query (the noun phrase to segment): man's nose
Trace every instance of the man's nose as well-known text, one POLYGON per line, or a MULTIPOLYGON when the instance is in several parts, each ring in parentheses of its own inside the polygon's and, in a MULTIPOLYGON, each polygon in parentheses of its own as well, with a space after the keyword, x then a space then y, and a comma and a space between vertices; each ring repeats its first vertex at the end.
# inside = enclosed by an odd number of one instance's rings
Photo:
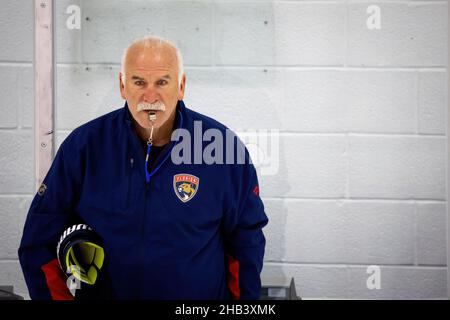
POLYGON ((152 86, 148 86, 144 93, 144 101, 149 103, 153 103, 157 101, 157 96, 158 96, 156 91, 154 87, 152 86))

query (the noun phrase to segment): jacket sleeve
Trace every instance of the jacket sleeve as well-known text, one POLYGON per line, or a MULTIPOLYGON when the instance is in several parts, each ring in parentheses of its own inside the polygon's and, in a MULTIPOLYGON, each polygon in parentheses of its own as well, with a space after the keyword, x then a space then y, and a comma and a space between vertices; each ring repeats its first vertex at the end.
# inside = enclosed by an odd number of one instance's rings
POLYGON ((21 266, 31 299, 73 299, 66 284, 66 277, 60 268, 56 256, 56 248, 58 240, 66 226, 73 210, 81 181, 81 174, 76 161, 77 155, 73 152, 69 155, 65 154, 66 141, 64 142, 58 151, 50 169, 34 198, 28 212, 18 253, 21 266))
POLYGON ((265 247, 265 239, 262 229, 268 222, 267 216, 264 211, 264 206, 259 196, 259 189, 256 171, 252 164, 247 164, 243 165, 238 165, 238 174, 231 183, 235 200, 231 199, 227 202, 232 204, 225 216, 225 237, 224 241, 226 258, 227 274, 227 284, 233 300, 254 300, 259 299, 261 288, 260 272, 262 270, 265 247))

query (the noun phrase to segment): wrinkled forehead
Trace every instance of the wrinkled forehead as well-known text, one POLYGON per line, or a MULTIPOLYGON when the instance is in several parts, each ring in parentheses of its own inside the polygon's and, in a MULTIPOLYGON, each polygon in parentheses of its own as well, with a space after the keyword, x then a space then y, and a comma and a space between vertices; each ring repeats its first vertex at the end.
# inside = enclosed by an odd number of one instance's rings
POLYGON ((125 74, 130 71, 139 72, 155 72, 162 71, 172 73, 178 73, 178 68, 177 57, 175 49, 165 44, 158 44, 150 46, 137 45, 130 48, 126 56, 124 68, 125 74))

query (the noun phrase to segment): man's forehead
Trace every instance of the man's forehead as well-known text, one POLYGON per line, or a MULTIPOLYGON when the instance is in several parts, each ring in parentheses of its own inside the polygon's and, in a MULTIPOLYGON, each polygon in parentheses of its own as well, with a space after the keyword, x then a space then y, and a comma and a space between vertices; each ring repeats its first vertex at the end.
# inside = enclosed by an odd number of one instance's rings
POLYGON ((154 68, 145 67, 147 68, 134 68, 132 67, 125 70, 127 78, 133 79, 150 80, 150 81, 163 78, 168 80, 172 79, 176 77, 176 69, 164 67, 165 68, 152 67, 154 68))
POLYGON ((125 62, 126 66, 131 69, 152 70, 161 69, 169 70, 177 67, 177 60, 176 53, 172 48, 167 46, 149 47, 144 47, 140 46, 140 47, 131 48, 128 53, 127 58, 125 62))

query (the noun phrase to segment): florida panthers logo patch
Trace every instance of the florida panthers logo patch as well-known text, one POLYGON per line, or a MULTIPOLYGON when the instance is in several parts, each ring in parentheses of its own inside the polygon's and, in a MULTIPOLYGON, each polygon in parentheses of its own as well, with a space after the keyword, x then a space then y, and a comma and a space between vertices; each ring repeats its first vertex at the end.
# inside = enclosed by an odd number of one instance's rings
POLYGON ((192 199, 196 193, 198 189, 199 185, 199 178, 195 176, 188 174, 176 174, 173 179, 173 185, 175 193, 182 202, 186 202, 192 199))

